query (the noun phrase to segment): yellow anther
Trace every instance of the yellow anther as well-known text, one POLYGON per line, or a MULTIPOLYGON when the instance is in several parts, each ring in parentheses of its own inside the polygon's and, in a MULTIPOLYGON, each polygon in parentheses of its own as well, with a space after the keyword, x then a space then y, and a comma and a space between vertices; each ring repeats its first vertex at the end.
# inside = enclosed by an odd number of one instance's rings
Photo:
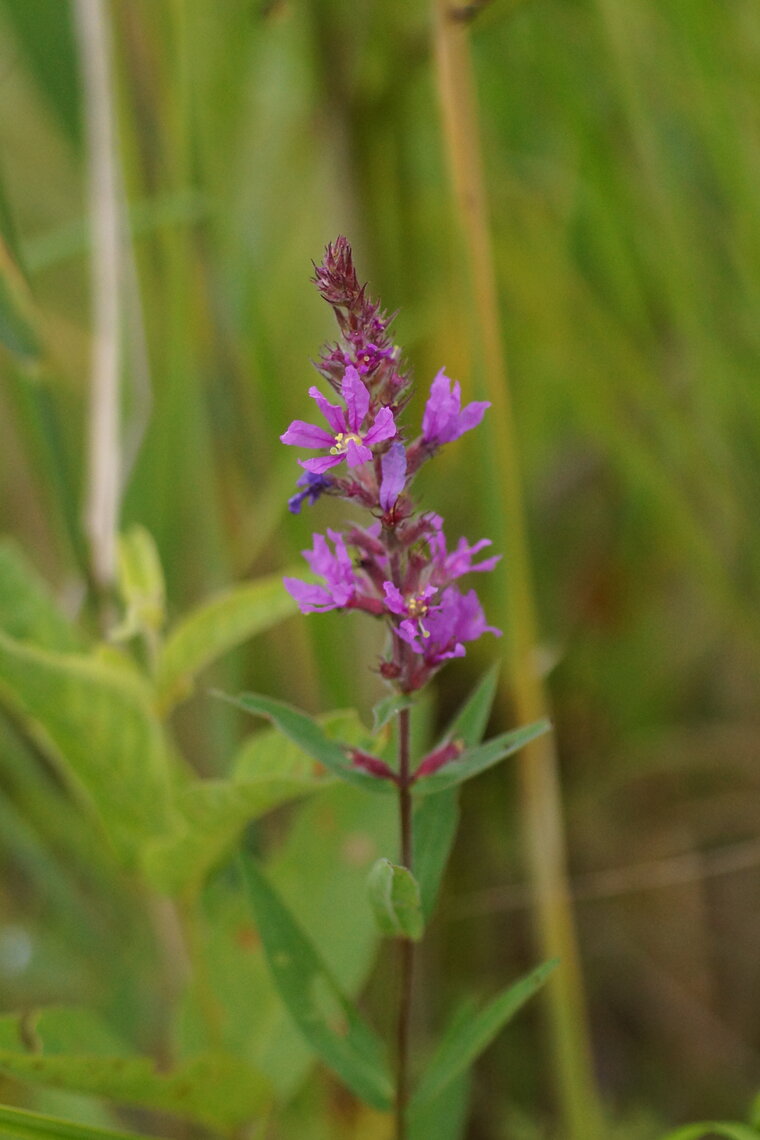
POLYGON ((362 440, 359 435, 352 433, 338 433, 335 437, 335 443, 330 449, 330 454, 335 455, 343 454, 347 451, 348 443, 351 442, 361 445, 362 440))

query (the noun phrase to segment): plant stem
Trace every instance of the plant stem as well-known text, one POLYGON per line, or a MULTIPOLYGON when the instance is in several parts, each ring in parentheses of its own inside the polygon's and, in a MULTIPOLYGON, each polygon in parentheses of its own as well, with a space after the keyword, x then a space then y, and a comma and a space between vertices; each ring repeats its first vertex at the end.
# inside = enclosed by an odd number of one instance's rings
MULTIPOLYGON (((396 1043, 397 1051, 395 1114, 395 1140, 407 1140, 406 1113, 409 1091, 409 1035, 412 1001, 414 944, 410 939, 402 938, 399 947, 399 965, 400 985, 396 1043)), ((399 785, 399 812, 401 855, 401 863, 409 870, 413 870, 413 837, 410 752, 410 709, 402 709, 398 718, 399 785)))
MULTIPOLYGON (((504 505, 505 547, 510 551, 507 607, 511 637, 508 645, 512 702, 519 723, 528 723, 546 714, 549 700, 535 663, 537 624, 523 503, 516 427, 511 402, 500 324, 497 286, 479 142, 478 113, 467 26, 453 14, 449 0, 434 0, 436 53, 441 111, 457 210, 469 271, 477 342, 482 348, 482 363, 492 407, 490 415, 493 444, 499 456, 501 497, 504 505)), ((603 1118, 594 1075, 590 1037, 566 864, 564 828, 556 752, 551 735, 532 742, 517 758, 527 861, 534 889, 536 933, 543 957, 560 957, 562 965, 545 991, 563 1133, 570 1140, 596 1140, 604 1133, 603 1118)))

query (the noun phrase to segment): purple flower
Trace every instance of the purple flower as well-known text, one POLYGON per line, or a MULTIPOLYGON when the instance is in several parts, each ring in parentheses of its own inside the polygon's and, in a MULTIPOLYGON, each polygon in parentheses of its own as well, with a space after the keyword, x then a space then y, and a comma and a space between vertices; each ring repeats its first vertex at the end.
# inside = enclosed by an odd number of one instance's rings
POLYGON ((402 621, 396 629, 398 636, 423 658, 427 667, 434 667, 447 659, 464 656, 465 650, 463 643, 478 639, 485 631, 500 637, 501 631, 487 624, 476 592, 472 590, 463 595, 456 587, 450 586, 441 592, 438 604, 427 611, 424 626, 419 622, 402 621))
POLYGON ((438 592, 436 587, 428 586, 416 593, 405 597, 391 581, 385 581, 383 585, 387 610, 406 619, 399 624, 400 635, 411 644, 410 638, 427 638, 429 634, 426 625, 429 616, 440 609, 440 605, 431 606, 431 600, 438 592))
POLYGON ((325 585, 321 586, 308 583, 296 578, 287 577, 283 579, 285 587, 298 604, 302 613, 321 612, 349 606, 356 596, 360 583, 341 534, 328 529, 328 535, 334 544, 335 552, 331 551, 326 538, 320 534, 313 534, 313 549, 302 552, 312 571, 324 579, 325 585))
POLYGON ((423 415, 423 440, 430 445, 437 446, 454 440, 480 423, 486 410, 491 404, 486 401, 472 402, 461 409, 461 385, 455 381, 451 389, 452 382, 442 368, 433 381, 423 415))
POLYGON ((304 489, 298 492, 288 500, 288 510, 294 514, 299 514, 304 500, 308 498, 311 505, 315 503, 323 492, 332 486, 332 481, 321 475, 316 475, 307 471, 297 481, 296 485, 304 489))
POLYGON ((491 540, 483 538, 470 547, 464 537, 460 538, 455 551, 449 553, 443 531, 443 519, 438 515, 432 515, 428 517, 435 531, 429 539, 429 545, 433 561, 432 577, 440 584, 451 581, 470 572, 484 572, 492 570, 500 559, 500 555, 493 556, 478 563, 472 563, 473 556, 486 547, 491 546, 491 540))
POLYGON ((393 438, 397 431, 391 408, 387 407, 380 408, 371 427, 363 433, 362 426, 369 410, 370 394, 354 366, 347 366, 340 390, 347 407, 330 404, 315 386, 308 391, 318 405, 329 425, 330 430, 298 420, 294 421, 280 438, 284 444, 313 448, 329 448, 330 455, 298 462, 307 470, 318 476, 345 459, 349 467, 359 466, 372 458, 371 445, 393 438))
POLYGON ((401 441, 395 440, 381 459, 382 479, 379 494, 380 507, 386 512, 390 511, 395 504, 405 485, 407 468, 405 448, 401 441))

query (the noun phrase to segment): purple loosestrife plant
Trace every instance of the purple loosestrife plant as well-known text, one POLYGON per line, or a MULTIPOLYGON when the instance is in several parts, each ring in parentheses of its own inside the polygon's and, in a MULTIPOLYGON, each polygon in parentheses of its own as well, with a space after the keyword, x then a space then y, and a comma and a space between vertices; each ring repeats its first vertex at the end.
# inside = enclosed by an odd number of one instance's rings
POLYGON ((253 862, 248 864, 247 879, 262 939, 284 1002, 314 1049, 360 1097, 377 1107, 394 1109, 396 1140, 406 1140, 411 1114, 428 1111, 446 1084, 462 1074, 513 1013, 542 984, 553 964, 538 968, 461 1025, 461 1045, 447 1046, 433 1060, 410 1098, 409 1036, 414 944, 421 937, 455 835, 457 785, 505 758, 546 729, 545 722, 479 742, 495 686, 493 671, 476 690, 441 743, 415 763, 410 748, 410 717, 413 698, 445 663, 466 653, 466 646, 486 633, 499 637, 501 631, 488 624, 475 588, 460 585, 464 576, 493 570, 500 556, 482 553, 491 540, 447 542, 442 517, 417 505, 412 488, 417 471, 443 447, 481 424, 488 402, 461 403, 461 388, 441 370, 432 382, 417 435, 409 431, 404 415, 412 383, 389 333, 390 319, 358 281, 349 244, 342 236, 328 248, 314 278, 320 293, 332 308, 339 326, 339 340, 325 349, 315 367, 338 399, 334 402, 315 386, 308 389, 327 426, 296 419, 282 435, 281 442, 319 453, 298 461, 304 469, 288 507, 295 514, 327 493, 365 511, 364 519, 313 537, 311 549, 302 552, 316 582, 287 576, 283 583, 304 614, 358 609, 387 627, 386 647, 376 668, 394 692, 374 710, 379 726, 396 717, 396 761, 332 741, 308 715, 270 698, 248 694, 238 700, 241 706, 268 719, 336 776, 369 792, 395 792, 399 806, 400 863, 379 859, 367 880, 370 900, 381 933, 400 939, 399 998, 395 1042, 395 1081, 386 1072, 381 1058, 372 1062, 372 1032, 341 992, 336 995, 346 1017, 339 1033, 313 1003, 314 984, 334 986, 317 955, 253 862), (419 883, 413 876, 415 837, 422 865, 419 883))

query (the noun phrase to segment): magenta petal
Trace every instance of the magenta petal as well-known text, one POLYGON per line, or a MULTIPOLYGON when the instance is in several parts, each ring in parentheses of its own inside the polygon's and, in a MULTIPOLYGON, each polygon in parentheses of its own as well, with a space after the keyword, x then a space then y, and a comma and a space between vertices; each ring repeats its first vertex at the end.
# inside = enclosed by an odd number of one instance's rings
POLYGON ((322 587, 304 582, 296 578, 284 577, 283 582, 286 589, 297 602, 302 613, 308 613, 336 608, 336 603, 328 591, 322 587))
POLYGON ((340 455, 335 456, 330 455, 304 460, 298 460, 299 464, 306 470, 314 474, 321 474, 340 463, 343 457, 340 455))
POLYGON ((332 405, 316 387, 312 386, 309 390, 309 395, 314 399, 325 418, 333 430, 333 436, 346 430, 345 412, 339 405, 332 405))
POLYGON ((391 581, 384 581, 383 586, 386 599, 387 608, 392 612, 399 615, 406 612, 406 608, 403 596, 396 586, 391 581))
POLYGON ((489 401, 479 401, 467 404, 458 417, 457 428, 457 436, 463 435, 463 433, 472 429, 480 424, 486 411, 491 405, 489 401))
POLYGON ((382 478, 379 495, 380 505, 384 511, 389 511, 405 487, 407 466, 405 449, 401 441, 395 441, 381 459, 382 478))
POLYGON ((369 461, 372 457, 372 453, 370 449, 363 444, 357 444, 353 439, 349 438, 346 445, 346 458, 347 466, 351 468, 361 465, 369 461))
POLYGON ((365 443, 370 444, 381 442, 394 437, 397 433, 397 429, 392 411, 389 407, 382 407, 378 412, 374 422, 372 426, 364 436, 365 443))
POLYGON ((369 390, 361 379, 355 367, 349 365, 346 369, 341 388, 341 393, 346 403, 348 428, 351 432, 359 433, 369 408, 370 400, 369 390))
POLYGON ((326 446, 332 446, 334 442, 334 436, 323 428, 300 420, 292 422, 284 434, 280 436, 280 440, 285 444, 310 448, 322 448, 326 446))

